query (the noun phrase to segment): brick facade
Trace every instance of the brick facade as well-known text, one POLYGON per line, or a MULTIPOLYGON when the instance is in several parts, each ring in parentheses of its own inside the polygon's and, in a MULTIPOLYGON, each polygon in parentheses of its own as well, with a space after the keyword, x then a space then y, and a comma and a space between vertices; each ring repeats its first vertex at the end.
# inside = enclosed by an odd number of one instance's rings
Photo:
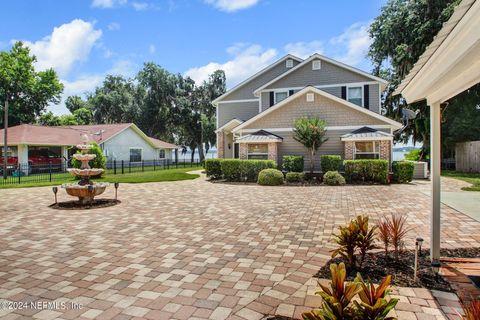
POLYGON ((389 161, 390 164, 391 148, 391 141, 389 140, 383 140, 381 141, 380 142, 380 159, 384 159, 389 161))
POLYGON ((352 141, 347 141, 344 143, 345 153, 345 160, 353 160, 354 158, 354 142, 352 141))
POLYGON ((224 143, 225 135, 223 131, 221 131, 217 133, 217 158, 224 158, 225 156, 224 147, 224 143))
POLYGON ((248 158, 248 144, 246 143, 239 143, 239 158, 243 160, 249 159, 248 158))
POLYGON ((278 162, 278 143, 276 142, 270 142, 272 143, 268 143, 268 159, 270 160, 274 160, 277 164, 278 162))

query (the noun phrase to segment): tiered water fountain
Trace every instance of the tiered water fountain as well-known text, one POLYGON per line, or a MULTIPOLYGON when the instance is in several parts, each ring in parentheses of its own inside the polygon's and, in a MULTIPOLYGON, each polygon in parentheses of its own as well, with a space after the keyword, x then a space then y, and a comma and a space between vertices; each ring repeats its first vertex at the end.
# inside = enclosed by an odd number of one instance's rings
POLYGON ((104 170, 100 168, 91 168, 89 165, 89 161, 95 159, 96 155, 87 153, 93 146, 88 144, 88 136, 83 134, 82 139, 83 144, 77 145, 76 148, 82 152, 72 155, 77 160, 81 162, 81 168, 73 168, 67 169, 68 172, 81 179, 79 183, 67 183, 62 185, 62 189, 63 187, 69 195, 78 197, 81 205, 92 203, 93 199, 104 192, 109 183, 102 182, 96 183, 92 181, 90 177, 100 175, 104 170))

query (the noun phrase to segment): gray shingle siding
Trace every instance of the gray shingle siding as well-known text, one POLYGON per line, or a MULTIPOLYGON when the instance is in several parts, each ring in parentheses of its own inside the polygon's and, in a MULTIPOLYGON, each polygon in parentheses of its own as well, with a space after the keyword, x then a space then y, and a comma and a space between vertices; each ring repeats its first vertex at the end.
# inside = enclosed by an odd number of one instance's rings
MULTIPOLYGON (((281 74, 291 69, 292 68, 286 68, 286 59, 285 59, 274 67, 263 74, 257 77, 231 93, 225 96, 221 101, 236 100, 249 99, 258 98, 253 95, 254 91, 266 83, 277 77, 281 74)), ((300 63, 293 59, 293 65, 294 67, 300 63)))
POLYGON ((379 84, 370 84, 369 87, 369 104, 370 110, 376 112, 376 113, 380 113, 380 109, 379 92, 379 84))
POLYGON ((259 109, 258 102, 249 102, 227 103, 222 103, 220 102, 217 108, 218 116, 218 127, 222 126, 231 120, 236 118, 237 119, 245 121, 251 118, 257 114, 259 109))

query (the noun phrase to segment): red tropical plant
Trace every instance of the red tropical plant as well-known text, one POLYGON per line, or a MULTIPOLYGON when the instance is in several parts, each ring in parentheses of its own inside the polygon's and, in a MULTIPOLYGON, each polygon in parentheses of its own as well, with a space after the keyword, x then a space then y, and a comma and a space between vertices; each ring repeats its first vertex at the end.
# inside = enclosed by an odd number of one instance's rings
POLYGON ((388 313, 396 306, 398 299, 393 298, 388 300, 386 298, 390 292, 389 287, 391 283, 391 275, 387 275, 377 287, 372 283, 370 278, 366 284, 360 276, 361 275, 357 275, 357 280, 360 284, 361 290, 358 294, 361 302, 354 301, 355 308, 355 312, 357 319, 370 320, 381 320, 379 319, 392 320, 396 318, 392 317, 387 317, 388 313))
POLYGON ((399 260, 399 254, 404 245, 404 239, 406 235, 409 230, 406 225, 406 217, 397 214, 393 214, 389 220, 389 227, 391 235, 391 242, 394 248, 394 252, 395 260, 399 260))
POLYGON ((391 234, 389 222, 384 218, 379 222, 378 227, 378 232, 379 238, 382 243, 384 247, 385 255, 387 258, 389 252, 388 248, 391 243, 391 234))
POLYGON ((465 315, 465 320, 476 320, 480 319, 480 299, 477 299, 472 301, 468 304, 463 304, 463 308, 465 315))

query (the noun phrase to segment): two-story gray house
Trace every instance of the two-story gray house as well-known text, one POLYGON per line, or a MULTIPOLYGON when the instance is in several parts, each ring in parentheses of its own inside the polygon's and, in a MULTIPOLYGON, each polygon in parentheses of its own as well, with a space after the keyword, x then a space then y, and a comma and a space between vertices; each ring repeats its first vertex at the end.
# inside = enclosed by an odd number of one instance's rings
MULTIPOLYGON (((303 155, 308 162, 307 149, 294 139, 293 124, 295 119, 305 116, 318 116, 327 122, 327 140, 320 148, 317 154, 334 154, 341 155, 343 159, 391 159, 393 132, 403 125, 380 114, 380 96, 387 83, 382 79, 360 70, 315 53, 306 60, 290 55, 285 56, 225 93, 213 102, 216 107, 217 125, 217 152, 219 158, 262 159, 272 159, 281 165, 283 155, 303 155)), ((320 170, 318 155, 314 169, 320 170)))

